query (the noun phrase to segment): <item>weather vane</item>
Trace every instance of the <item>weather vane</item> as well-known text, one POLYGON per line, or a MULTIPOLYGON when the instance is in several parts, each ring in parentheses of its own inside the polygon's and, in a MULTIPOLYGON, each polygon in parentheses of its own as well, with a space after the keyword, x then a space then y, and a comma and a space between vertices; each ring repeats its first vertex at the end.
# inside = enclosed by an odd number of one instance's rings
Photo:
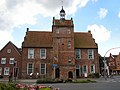
POLYGON ((62 8, 63 6, 63 0, 61 1, 62 3, 62 8))

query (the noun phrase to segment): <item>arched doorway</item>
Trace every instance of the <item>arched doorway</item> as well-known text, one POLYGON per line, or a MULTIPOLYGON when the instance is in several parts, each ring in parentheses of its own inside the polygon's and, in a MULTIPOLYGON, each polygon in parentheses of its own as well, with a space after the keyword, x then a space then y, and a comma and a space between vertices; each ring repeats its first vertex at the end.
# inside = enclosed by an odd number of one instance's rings
POLYGON ((59 78, 60 76, 60 72, 59 68, 56 68, 55 73, 55 78, 59 78))
POLYGON ((68 73, 68 78, 73 78, 73 73, 74 72, 70 71, 68 73))

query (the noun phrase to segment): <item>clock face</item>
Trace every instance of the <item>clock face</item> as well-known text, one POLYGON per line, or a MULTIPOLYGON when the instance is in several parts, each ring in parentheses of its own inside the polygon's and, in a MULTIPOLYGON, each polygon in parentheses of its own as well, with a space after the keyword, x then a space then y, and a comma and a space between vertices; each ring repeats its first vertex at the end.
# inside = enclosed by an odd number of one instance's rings
POLYGON ((7 49, 7 53, 11 53, 11 49, 7 49))

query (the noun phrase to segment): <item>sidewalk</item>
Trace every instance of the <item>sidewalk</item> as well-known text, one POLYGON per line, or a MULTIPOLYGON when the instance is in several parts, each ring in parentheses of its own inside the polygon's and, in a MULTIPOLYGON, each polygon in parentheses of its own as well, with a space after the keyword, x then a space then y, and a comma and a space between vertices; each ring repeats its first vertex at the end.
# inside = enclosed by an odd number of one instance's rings
MULTIPOLYGON (((101 78, 80 78, 80 80, 85 80, 89 79, 95 81, 99 82, 97 83, 108 82, 120 82, 120 77, 107 78, 106 81, 104 77, 99 77, 101 78)), ((35 84, 38 79, 17 79, 16 82, 25 83, 31 84, 35 84)), ((0 79, 0 82, 6 83, 9 82, 9 79, 0 79)), ((14 81, 14 80, 13 79, 13 81, 14 81)))

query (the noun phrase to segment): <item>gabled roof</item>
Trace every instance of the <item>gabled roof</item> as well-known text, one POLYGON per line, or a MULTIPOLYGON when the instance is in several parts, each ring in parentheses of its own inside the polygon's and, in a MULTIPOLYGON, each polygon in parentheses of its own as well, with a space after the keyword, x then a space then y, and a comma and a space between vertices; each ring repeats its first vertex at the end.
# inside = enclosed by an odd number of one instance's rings
POLYGON ((78 32, 74 33, 74 39, 75 37, 74 42, 75 48, 98 48, 97 44, 96 44, 94 39, 92 38, 92 34, 89 32, 84 33, 82 32, 76 33, 78 32))
MULTIPOLYGON (((27 31, 26 35, 24 39, 24 42, 22 43, 22 47, 52 47, 53 42, 52 37, 53 39, 52 34, 52 32, 48 32, 38 31, 27 31)), ((80 33, 75 32, 77 33, 74 33, 74 39, 75 37, 74 42, 75 48, 98 48, 97 45, 92 37, 91 33, 89 32, 84 33, 78 32, 80 33)))
POLYGON ((19 55, 21 56, 21 52, 20 48, 16 48, 18 47, 16 46, 10 41, 1 49, 0 53, 5 47, 8 47, 6 46, 10 44, 19 55))
POLYGON ((52 32, 48 32, 36 31, 28 31, 26 34, 25 39, 24 37, 24 42, 22 43, 22 47, 52 47, 52 32))

